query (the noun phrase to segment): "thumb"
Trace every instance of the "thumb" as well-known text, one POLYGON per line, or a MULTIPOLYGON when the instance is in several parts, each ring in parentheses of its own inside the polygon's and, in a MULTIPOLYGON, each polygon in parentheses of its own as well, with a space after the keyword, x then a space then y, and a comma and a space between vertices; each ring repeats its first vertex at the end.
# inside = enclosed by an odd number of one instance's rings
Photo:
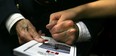
POLYGON ((69 19, 67 17, 62 15, 59 19, 57 23, 63 22, 64 21, 69 19))
POLYGON ((57 20, 55 20, 51 21, 48 25, 47 23, 46 28, 50 30, 51 29, 57 24, 57 20))

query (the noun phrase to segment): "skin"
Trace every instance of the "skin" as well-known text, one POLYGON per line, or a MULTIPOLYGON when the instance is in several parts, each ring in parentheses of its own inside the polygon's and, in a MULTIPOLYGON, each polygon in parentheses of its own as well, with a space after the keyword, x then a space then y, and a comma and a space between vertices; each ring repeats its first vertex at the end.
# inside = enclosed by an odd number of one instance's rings
POLYGON ((41 35, 43 35, 40 30, 38 34, 35 28, 31 23, 29 20, 25 19, 22 19, 24 20, 19 20, 21 21, 17 22, 16 27, 16 29, 19 41, 20 44, 23 44, 31 40, 35 40, 39 42, 43 42, 45 40, 41 38, 41 35), (24 28, 25 24, 27 27, 24 28))
POLYGON ((76 36, 75 34, 79 32, 78 27, 75 27, 75 22, 77 23, 79 20, 84 18, 89 19, 93 19, 97 17, 112 16, 116 16, 116 5, 115 7, 116 3, 116 0, 99 0, 94 2, 93 2, 82 5, 72 8, 62 11, 56 12, 50 15, 50 20, 48 25, 46 25, 46 28, 49 29, 50 33, 51 32, 53 38, 58 41, 65 42, 65 43, 70 45, 73 44, 74 40, 78 38, 78 33, 76 36))

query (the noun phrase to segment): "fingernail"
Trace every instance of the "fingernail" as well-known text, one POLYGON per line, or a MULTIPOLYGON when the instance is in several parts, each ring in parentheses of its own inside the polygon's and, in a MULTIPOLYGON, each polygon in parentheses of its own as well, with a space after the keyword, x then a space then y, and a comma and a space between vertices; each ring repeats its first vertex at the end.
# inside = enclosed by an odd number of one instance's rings
POLYGON ((48 40, 46 39, 45 38, 43 43, 48 43, 48 40))
POLYGON ((45 39, 44 42, 47 42, 49 40, 45 39))

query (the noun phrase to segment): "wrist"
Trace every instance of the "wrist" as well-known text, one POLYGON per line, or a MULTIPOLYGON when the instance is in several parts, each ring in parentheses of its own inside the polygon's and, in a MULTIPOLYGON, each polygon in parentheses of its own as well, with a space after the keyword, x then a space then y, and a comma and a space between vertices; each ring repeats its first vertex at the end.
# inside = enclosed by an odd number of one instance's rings
POLYGON ((78 22, 78 21, 83 19, 85 16, 86 7, 82 5, 83 6, 78 6, 71 9, 75 14, 76 17, 73 19, 73 21, 78 22))
POLYGON ((75 27, 76 31, 75 34, 75 38, 73 42, 74 45, 77 43, 79 35, 79 29, 77 25, 75 23, 75 27))

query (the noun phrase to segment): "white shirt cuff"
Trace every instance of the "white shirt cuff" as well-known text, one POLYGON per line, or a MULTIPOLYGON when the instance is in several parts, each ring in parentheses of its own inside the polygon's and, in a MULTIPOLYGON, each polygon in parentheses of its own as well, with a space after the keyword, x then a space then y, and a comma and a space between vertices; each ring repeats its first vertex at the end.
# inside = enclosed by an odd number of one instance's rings
POLYGON ((6 27, 9 33, 10 33, 10 31, 13 25, 18 21, 22 19, 24 19, 24 17, 19 13, 15 13, 11 15, 6 22, 6 27))
POLYGON ((75 24, 78 26, 79 30, 79 36, 77 40, 77 42, 88 41, 91 37, 90 33, 88 29, 85 24, 81 21, 79 21, 79 22, 75 24))

